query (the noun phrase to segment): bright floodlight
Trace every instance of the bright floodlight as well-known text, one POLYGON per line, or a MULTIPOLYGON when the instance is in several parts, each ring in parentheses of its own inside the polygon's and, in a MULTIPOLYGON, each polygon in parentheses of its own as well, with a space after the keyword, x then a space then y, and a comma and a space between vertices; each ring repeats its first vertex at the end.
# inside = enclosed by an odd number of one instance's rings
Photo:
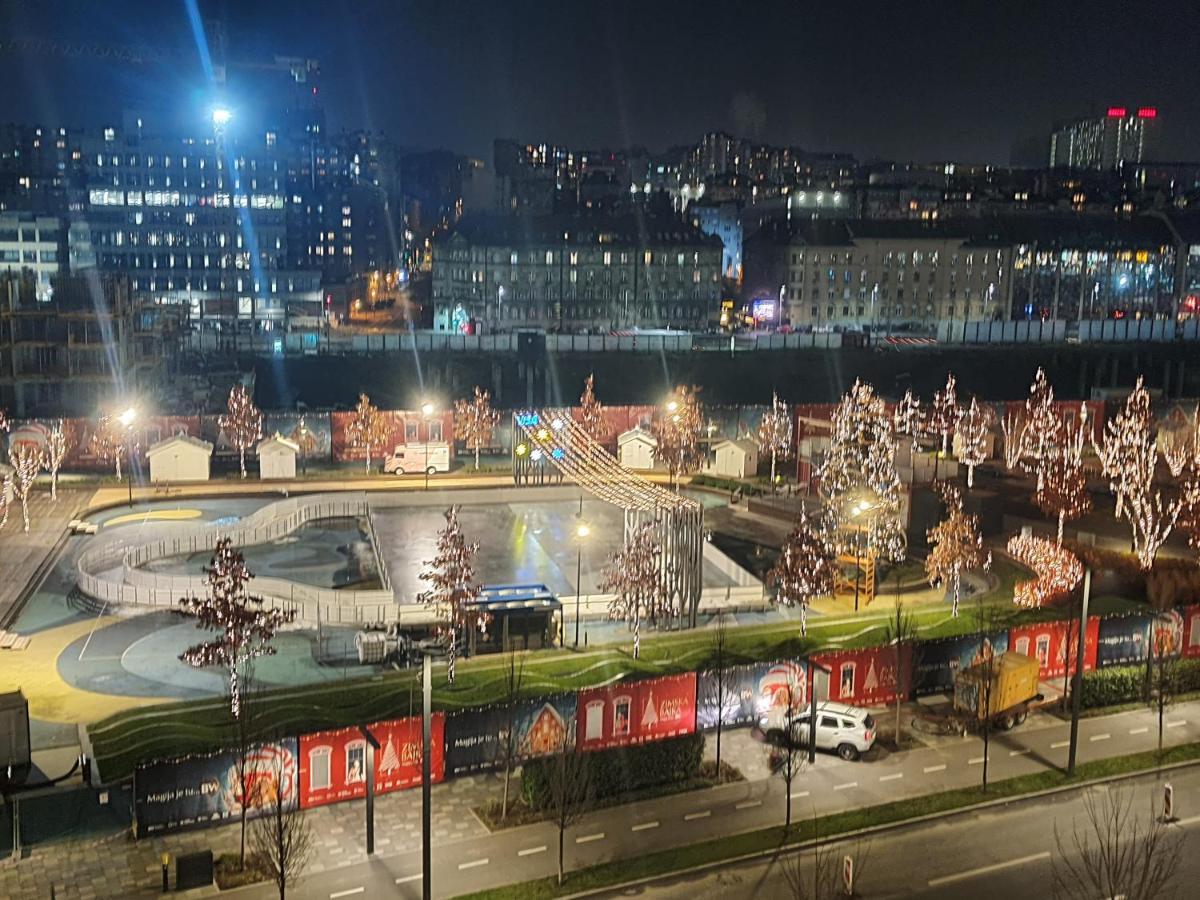
POLYGON ((433 414, 434 410, 434 406, 431 402, 426 402, 422 405, 421 410, 424 416, 429 416, 433 414))
POLYGON ((231 121, 233 114, 230 109, 223 107, 217 107, 212 110, 212 122, 214 126, 219 128, 225 126, 231 121))
POLYGON ((580 524, 577 528, 576 533, 579 538, 586 538, 590 533, 590 527, 586 524, 580 524))
POLYGON ((137 417, 137 412, 135 408, 131 407, 119 414, 118 419, 123 426, 128 427, 133 424, 137 417))

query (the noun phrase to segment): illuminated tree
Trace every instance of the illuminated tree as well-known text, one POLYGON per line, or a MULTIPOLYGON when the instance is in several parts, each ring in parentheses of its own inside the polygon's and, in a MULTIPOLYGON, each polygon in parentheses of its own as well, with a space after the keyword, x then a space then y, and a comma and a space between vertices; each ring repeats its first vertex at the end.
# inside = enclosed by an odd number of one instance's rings
POLYGON ((1110 488, 1116 498, 1115 514, 1119 519, 1124 514, 1126 505, 1145 495, 1152 485, 1157 453, 1150 432, 1152 422, 1150 397, 1143 384, 1143 379, 1139 377, 1134 389, 1127 398, 1123 409, 1105 424, 1102 440, 1095 448, 1103 474, 1110 479, 1110 488))
POLYGON ((129 444, 126 427, 116 415, 102 414, 99 418, 97 426, 91 436, 89 446, 92 453, 101 461, 114 463, 117 480, 122 480, 121 464, 129 449, 129 444))
POLYGON ((195 618, 198 628, 219 633, 215 639, 190 647, 178 658, 196 668, 219 666, 226 669, 229 676, 231 711, 235 719, 241 715, 241 694, 240 679, 243 666, 254 658, 276 654, 271 643, 278 629, 294 620, 296 611, 264 606, 264 599, 247 593, 247 584, 253 576, 247 567, 242 553, 233 547, 231 538, 219 539, 206 572, 207 588, 204 598, 190 597, 179 600, 181 614, 195 618))
POLYGON ((940 439, 940 447, 942 455, 948 451, 951 438, 963 413, 958 403, 955 376, 950 372, 944 388, 934 393, 927 422, 927 426, 931 434, 940 439))
POLYGON ((609 609, 609 618, 626 621, 633 630, 633 658, 638 659, 640 652, 640 628, 643 617, 649 617, 653 621, 670 615, 669 600, 662 569, 662 549, 656 533, 657 523, 650 521, 637 526, 630 534, 624 546, 612 555, 600 586, 602 592, 613 594, 609 609))
POLYGON ((51 485, 51 499, 57 501, 57 481, 59 469, 65 459, 68 447, 68 442, 62 420, 59 420, 49 432, 44 450, 42 463, 50 475, 51 485))
POLYGON ((1157 491, 1130 498, 1126 512, 1133 535, 1133 548, 1142 570, 1149 571, 1152 567, 1158 551, 1166 541, 1175 525, 1181 509, 1180 500, 1164 501, 1161 492, 1157 491))
POLYGON ((1082 464, 1068 447, 1054 449, 1044 455, 1039 465, 1038 487, 1033 499, 1046 516, 1057 517, 1057 544, 1061 547, 1065 521, 1077 519, 1090 511, 1092 505, 1082 464))
POLYGON ((661 413, 652 424, 652 432, 656 440, 656 456, 668 465, 672 480, 677 482, 679 476, 698 467, 704 458, 700 443, 703 425, 701 408, 696 395, 697 389, 682 386, 677 387, 661 413))
POLYGON ((12 487, 15 498, 20 502, 22 514, 24 532, 28 533, 30 529, 28 506, 28 497, 42 464, 42 453, 36 445, 26 442, 19 442, 9 448, 9 461, 13 468, 12 479, 12 487))
POLYGON ((911 390, 906 390, 905 395, 897 405, 893 417, 895 433, 909 437, 912 452, 916 452, 918 448, 918 439, 923 427, 923 421, 920 400, 914 396, 911 390))
POLYGON ((974 468, 988 459, 987 443, 990 432, 992 416, 990 409, 980 406, 974 397, 971 403, 964 415, 960 418, 957 428, 958 443, 957 454, 959 462, 967 467, 967 488, 973 487, 974 468))
POLYGON ((596 442, 600 442, 607 436, 607 432, 602 405, 595 396, 594 389, 594 375, 590 373, 585 382, 584 391, 580 398, 580 407, 578 422, 585 432, 596 442))
POLYGON ((1025 437, 1029 427, 1021 415, 1015 412, 1008 412, 1001 422, 1001 427, 1003 442, 1003 452, 1006 469, 1013 470, 1019 463, 1025 447, 1025 437))
POLYGON ((10 503, 9 499, 13 493, 13 481, 11 475, 5 474, 0 485, 0 530, 6 526, 9 517, 10 507, 10 503))
POLYGON ((1046 377, 1044 370, 1038 367, 1025 404, 1024 421, 1026 425, 1022 450, 1022 457, 1026 462, 1030 471, 1036 471, 1038 464, 1051 448, 1061 440, 1064 424, 1054 405, 1054 392, 1046 377))
POLYGON ((479 469, 480 452, 482 447, 490 445, 493 432, 499 420, 499 414, 492 409, 490 403, 490 393, 476 386, 472 400, 458 400, 455 405, 455 432, 458 439, 463 440, 467 449, 474 452, 475 470, 479 469))
POLYGON ((763 416, 758 432, 758 447, 761 454, 770 455, 771 463, 770 481, 773 485, 775 481, 777 459, 786 459, 791 455, 793 430, 791 415, 787 405, 779 400, 777 394, 773 394, 771 410, 763 416))
POLYGON ((957 489, 948 484, 942 486, 941 493, 947 509, 947 516, 926 534, 931 548, 925 562, 926 575, 931 585, 937 587, 949 584, 952 593, 952 616, 958 617, 961 591, 961 576, 963 572, 982 566, 985 559, 982 548, 982 540, 976 516, 964 512, 961 495, 957 489))
POLYGON ((459 630, 466 634, 473 629, 486 630, 488 616, 479 610, 477 602, 482 592, 482 585, 475 581, 474 558, 479 544, 466 542, 459 523, 457 507, 451 506, 445 511, 446 527, 439 532, 437 548, 434 558, 423 563, 425 568, 418 577, 430 585, 430 589, 417 595, 417 600, 433 611, 441 624, 441 633, 448 638, 448 683, 454 684, 459 630))
POLYGON ((1177 518, 1177 526, 1187 534, 1190 547, 1200 550, 1200 459, 1192 458, 1185 471, 1185 476, 1181 486, 1180 499, 1180 507, 1177 518))
POLYGON ((228 413, 218 417, 218 424, 229 442, 239 453, 240 472, 243 479, 247 476, 245 461, 246 451, 262 438, 263 413, 256 407, 250 394, 244 385, 238 382, 231 390, 227 403, 228 413))
POLYGON ((1198 448, 1196 443, 1198 423, 1200 419, 1200 407, 1197 407, 1186 430, 1181 429, 1171 430, 1164 428, 1159 430, 1156 440, 1157 447, 1172 476, 1178 478, 1191 460, 1197 453, 1198 448))
POLYGON ((778 560, 766 577, 767 585, 775 589, 775 602, 787 607, 798 606, 800 613, 801 635, 806 637, 806 612, 813 598, 833 592, 835 567, 829 545, 811 525, 802 511, 793 529, 783 543, 778 560))
POLYGON ((903 560, 905 553, 905 538, 901 512, 901 483, 895 467, 896 449, 892 423, 883 401, 869 384, 856 380, 850 391, 843 396, 833 414, 830 435, 830 446, 819 468, 820 488, 823 502, 821 527, 836 552, 849 552, 854 543, 845 533, 853 498, 870 497, 871 515, 867 532, 867 547, 878 555, 894 561, 903 560))
POLYGON ((299 452, 302 472, 306 472, 307 459, 316 451, 318 444, 316 435, 307 425, 305 415, 300 415, 294 428, 289 436, 292 441, 296 443, 299 452))
POLYGON ((384 449, 390 434, 387 418, 371 402, 367 394, 361 392, 355 411, 355 417, 348 425, 346 434, 349 445, 353 448, 365 450, 365 471, 370 474, 370 463, 373 448, 384 449))

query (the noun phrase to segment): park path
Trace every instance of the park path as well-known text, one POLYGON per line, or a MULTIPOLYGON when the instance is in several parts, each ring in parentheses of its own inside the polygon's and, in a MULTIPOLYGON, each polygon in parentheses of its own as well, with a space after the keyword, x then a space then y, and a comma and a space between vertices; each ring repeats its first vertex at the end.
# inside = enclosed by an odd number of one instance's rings
POLYGON ((20 505, 14 502, 9 509, 9 521, 0 534, 0 624, 9 624, 17 610, 17 604, 30 582, 37 578, 47 560, 55 551, 56 544, 66 533, 68 522, 94 503, 94 493, 91 489, 77 490, 60 487, 57 501, 52 501, 48 490, 35 489, 29 497, 30 530, 28 534, 23 531, 20 505))

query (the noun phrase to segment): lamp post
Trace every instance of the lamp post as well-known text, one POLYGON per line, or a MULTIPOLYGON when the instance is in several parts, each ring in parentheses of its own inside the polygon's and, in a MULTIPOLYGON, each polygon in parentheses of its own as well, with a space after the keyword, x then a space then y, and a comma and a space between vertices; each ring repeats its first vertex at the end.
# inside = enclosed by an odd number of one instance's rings
POLYGON ((861 515, 875 508, 865 501, 860 500, 851 508, 850 515, 854 523, 855 545, 855 588, 854 611, 859 612, 861 565, 861 550, 860 546, 861 526, 858 520, 861 515))
POLYGON ((582 592, 581 575, 581 561, 583 541, 590 535, 590 528, 586 523, 580 522, 576 527, 577 550, 576 595, 575 604, 576 608, 574 646, 578 649, 580 636, 581 596, 582 592))
POLYGON ((502 315, 502 309, 501 307, 505 291, 504 285, 497 285, 496 328, 496 332, 499 333, 500 329, 500 323, 502 315))
POLYGON ((118 420, 125 430, 125 436, 127 455, 127 474, 128 504, 131 508, 133 504, 132 491, 132 485, 134 466, 132 433, 137 417, 137 410, 131 406, 124 411, 118 416, 118 420))
POLYGON ((424 470, 425 480, 424 489, 428 491, 430 470, 429 447, 429 441, 430 419, 434 411, 434 405, 427 401, 421 407, 423 424, 424 424, 424 470))

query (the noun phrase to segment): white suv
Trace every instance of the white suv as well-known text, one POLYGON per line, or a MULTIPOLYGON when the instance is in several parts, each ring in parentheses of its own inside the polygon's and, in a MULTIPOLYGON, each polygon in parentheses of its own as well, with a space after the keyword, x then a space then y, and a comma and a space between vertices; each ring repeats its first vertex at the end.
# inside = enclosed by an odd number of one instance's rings
MULTIPOLYGON (((872 748, 876 738, 876 724, 874 719, 865 709, 828 701, 817 704, 816 749, 836 751, 844 760, 855 760, 872 748)), ((769 742, 778 744, 789 740, 787 709, 776 709, 759 719, 759 726, 769 742)), ((811 708, 807 705, 792 712, 790 742, 792 747, 807 746, 809 738, 811 708)))

